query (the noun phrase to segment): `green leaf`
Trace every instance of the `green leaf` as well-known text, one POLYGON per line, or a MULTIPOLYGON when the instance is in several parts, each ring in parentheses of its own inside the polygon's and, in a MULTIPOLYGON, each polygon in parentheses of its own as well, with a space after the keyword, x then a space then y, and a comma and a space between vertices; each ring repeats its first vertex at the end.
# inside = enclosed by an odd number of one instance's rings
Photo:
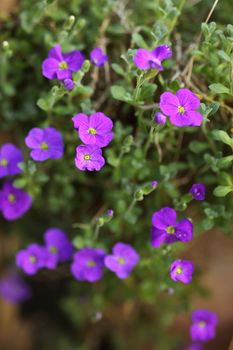
POLYGON ((229 193, 233 191, 233 187, 227 186, 217 186, 214 190, 213 194, 218 197, 224 197, 229 193))
POLYGON ((42 98, 40 98, 39 100, 38 98, 37 105, 38 107, 45 111, 47 111, 51 108, 50 107, 47 100, 42 98))
POLYGON ((231 62, 231 58, 227 53, 222 50, 220 50, 219 52, 218 50, 218 55, 226 61, 229 62, 231 62))
POLYGON ((218 160, 217 164, 219 168, 226 168, 230 166, 233 162, 233 155, 229 155, 231 156, 227 156, 222 158, 218 160))
POLYGON ((210 31, 208 25, 206 23, 202 23, 201 25, 201 29, 206 39, 210 34, 210 31))
POLYGON ((220 103, 214 102, 210 104, 206 107, 205 115, 208 116, 214 115, 218 110, 220 105, 218 104, 220 103))
POLYGON ((210 90, 217 94, 225 93, 229 94, 230 92, 230 91, 227 87, 220 83, 215 83, 217 84, 213 84, 209 85, 210 90))
POLYGON ((144 84, 141 88, 140 95, 140 100, 144 101, 145 100, 152 99, 155 91, 156 91, 157 87, 157 85, 155 84, 149 83, 144 84))
POLYGON ((125 72, 120 65, 113 63, 111 66, 114 71, 118 74, 122 76, 125 76, 125 72))
POLYGON ((115 85, 111 87, 111 93, 114 99, 122 101, 127 102, 131 102, 132 100, 132 96, 121 86, 115 85))
POLYGON ((233 138, 230 137, 225 131, 221 130, 214 130, 212 133, 214 139, 218 141, 220 141, 228 145, 229 146, 233 149, 233 138))
POLYGON ((138 47, 147 49, 148 47, 145 41, 141 35, 137 33, 134 33, 132 37, 133 44, 134 42, 138 47))
POLYGON ((207 144, 203 142, 196 141, 192 141, 189 145, 189 149, 194 153, 196 154, 200 153, 205 150, 209 148, 208 144, 207 144))
POLYGON ((19 188, 24 188, 26 186, 27 180, 24 178, 20 178, 15 180, 14 181, 13 183, 14 187, 19 188))

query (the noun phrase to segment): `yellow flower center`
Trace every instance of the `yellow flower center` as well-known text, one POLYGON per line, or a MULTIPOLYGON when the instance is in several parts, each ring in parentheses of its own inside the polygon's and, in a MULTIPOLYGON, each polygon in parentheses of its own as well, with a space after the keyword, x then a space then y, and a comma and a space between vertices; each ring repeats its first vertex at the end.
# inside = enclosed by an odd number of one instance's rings
POLYGON ((178 106, 178 112, 182 114, 186 113, 185 112, 185 108, 182 106, 178 106))
POLYGON ((206 322, 205 321, 201 321, 198 323, 199 327, 204 328, 206 326, 206 322))
POLYGON ((8 196, 8 200, 10 203, 14 203, 16 200, 16 196, 13 194, 9 194, 8 196))
POLYGON ((3 166, 7 166, 8 164, 8 160, 6 159, 1 159, 0 161, 0 165, 3 166))
POLYGON ((32 255, 29 257, 29 262, 33 264, 36 262, 36 257, 32 255))
POLYGON ((182 272, 182 268, 180 267, 179 266, 176 270, 176 274, 181 274, 182 272))
POLYGON ((87 160, 85 161, 90 160, 90 154, 85 154, 84 156, 84 160, 87 160))
POLYGON ((96 129, 93 128, 89 128, 88 131, 89 134, 94 135, 97 133, 96 129))
POLYGON ((166 232, 170 234, 174 234, 175 232, 175 228, 172 226, 168 226, 166 230, 166 232))
POLYGON ((88 268, 89 267, 93 267, 96 266, 96 262, 93 260, 89 260, 87 263, 88 268))
POLYGON ((118 258, 117 260, 120 264, 124 265, 122 264, 125 264, 125 259, 123 258, 118 258))
POLYGON ((63 61, 59 63, 59 68, 62 70, 68 69, 68 64, 64 61, 63 61))
POLYGON ((49 250, 52 254, 56 254, 58 251, 57 247, 53 246, 51 246, 50 245, 49 250))
POLYGON ((46 142, 42 142, 40 145, 40 148, 43 150, 48 150, 48 148, 49 148, 47 143, 46 142))

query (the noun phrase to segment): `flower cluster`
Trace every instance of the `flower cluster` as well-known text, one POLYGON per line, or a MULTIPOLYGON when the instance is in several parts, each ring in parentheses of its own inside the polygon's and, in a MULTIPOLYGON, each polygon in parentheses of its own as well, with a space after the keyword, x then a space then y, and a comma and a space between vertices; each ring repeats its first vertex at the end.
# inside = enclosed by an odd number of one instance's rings
POLYGON ((165 115, 161 114, 157 114, 156 122, 160 124, 165 124, 166 120, 166 116, 170 117, 170 123, 178 127, 193 126, 199 126, 202 124, 203 118, 200 112, 197 111, 200 105, 200 100, 191 90, 184 88, 180 89, 174 94, 170 92, 164 92, 160 97, 160 109, 165 115))
POLYGON ((171 57, 172 55, 172 51, 168 45, 161 45, 150 51, 141 48, 137 50, 135 55, 134 58, 134 62, 137 67, 142 70, 156 69, 160 71, 162 71, 163 70, 162 61, 171 57))
POLYGON ((191 188, 190 187, 190 192, 192 196, 192 198, 196 200, 201 201, 205 199, 205 195, 206 189, 204 184, 203 183, 199 183, 197 184, 193 184, 191 188))
POLYGON ((32 159, 39 162, 44 161, 48 159, 58 159, 62 157, 64 152, 64 145, 61 133, 54 128, 50 127, 44 129, 40 128, 35 128, 31 129, 25 140, 26 145, 31 149, 30 155, 32 159))
POLYGON ((128 277, 140 259, 139 255, 131 245, 119 242, 113 248, 113 254, 107 255, 103 249, 87 247, 81 249, 73 255, 73 247, 71 243, 64 232, 57 228, 49 228, 44 234, 44 239, 45 245, 43 246, 34 243, 29 245, 26 249, 19 251, 16 255, 16 265, 29 275, 35 275, 41 268, 55 269, 59 263, 65 262, 73 257, 73 260, 71 266, 71 272, 75 279, 80 281, 95 282, 99 280, 103 277, 103 269, 105 267, 114 272, 120 279, 124 279, 128 277))
POLYGON ((76 50, 66 53, 62 53, 61 47, 58 43, 49 51, 48 58, 45 59, 42 64, 42 72, 43 76, 50 80, 57 79, 63 81, 67 88, 69 82, 72 83, 72 74, 80 70, 81 69, 85 59, 83 55, 80 51, 76 50))
POLYGON ((60 262, 64 262, 70 259, 73 254, 73 247, 67 236, 64 232, 57 228, 49 228, 44 234, 44 239, 45 245, 43 246, 39 245, 35 243, 29 245, 26 249, 19 251, 16 255, 16 265, 23 270, 26 274, 31 275, 35 275, 41 268, 55 269, 60 262))
POLYGON ((192 275, 194 271, 194 266, 192 262, 193 261, 186 260, 182 260, 178 259, 173 262, 170 267, 170 276, 173 281, 178 282, 182 282, 185 284, 190 283, 192 280, 192 275))
POLYGON ((2 188, 0 191, 0 210, 2 214, 5 219, 10 221, 15 220, 19 218, 25 214, 30 208, 32 204, 32 198, 28 193, 21 189, 15 188, 11 180, 9 180, 4 183, 2 188))
MULTIPOLYGON (((71 90, 74 88, 75 84, 73 80, 73 73, 78 72, 82 68, 85 58, 83 54, 78 50, 70 51, 72 52, 63 53, 60 45, 57 44, 49 51, 48 56, 42 63, 42 72, 43 76, 50 80, 59 79, 57 80, 63 81, 64 86, 67 90, 71 90)), ((90 56, 91 62, 95 65, 99 67, 103 66, 108 59, 108 56, 104 54, 103 50, 100 48, 96 48, 91 51, 90 56)))
POLYGON ((84 248, 79 251, 74 255, 74 259, 71 267, 71 271, 73 275, 76 279, 80 281, 95 282, 99 280, 103 277, 103 271, 104 267, 115 273, 118 278, 123 279, 127 278, 130 274, 137 263, 139 262, 140 258, 138 254, 135 250, 131 245, 120 242, 115 244, 113 248, 113 254, 107 255, 105 251, 101 249, 95 248, 84 248))
POLYGON ((178 241, 187 242, 193 239, 193 227, 192 222, 188 219, 183 219, 177 222, 177 216, 176 211, 172 208, 168 207, 164 207, 158 211, 153 213, 152 220, 151 239, 151 243, 153 247, 158 248, 164 243, 170 244, 178 241))
POLYGON ((216 327, 218 323, 218 318, 216 314, 207 310, 199 309, 200 310, 195 310, 192 314, 192 324, 190 328, 190 333, 192 340, 198 344, 209 341, 215 338, 216 328, 216 327))
POLYGON ((90 59, 92 63, 98 67, 102 67, 108 60, 108 56, 105 54, 101 48, 95 48, 91 51, 90 55, 90 59))
POLYGON ((82 113, 75 115, 72 119, 74 126, 78 133, 81 140, 84 144, 77 147, 76 152, 75 164, 78 169, 82 171, 86 170, 91 171, 95 170, 98 171, 104 166, 105 160, 102 155, 102 148, 107 146, 113 138, 113 131, 112 133, 113 124, 112 120, 103 113, 102 112, 98 112, 88 116, 82 113))
POLYGON ((0 178, 7 176, 17 175, 18 174, 22 172, 22 171, 19 166, 20 163, 23 163, 23 156, 21 150, 13 144, 8 143, 3 145, 0 149, 0 178))
POLYGON ((19 303, 25 301, 31 297, 31 290, 28 284, 15 272, 10 272, 9 274, 4 277, 0 280, 0 296, 6 301, 10 303, 19 303))
MULTIPOLYGON (((104 249, 89 247, 82 248, 74 254, 74 248, 66 234, 58 228, 49 228, 44 234, 44 245, 33 243, 16 254, 16 265, 29 275, 34 275, 43 268, 54 270, 61 263, 72 259, 70 270, 76 280, 89 282, 93 283, 102 279, 105 268, 115 273, 118 278, 123 279, 129 277, 134 268, 140 261, 140 257, 136 250, 129 244, 118 242, 113 246, 111 254, 107 254, 104 249)), ((112 120, 102 112, 96 112, 89 116, 83 113, 76 114, 72 119, 74 127, 77 132, 82 143, 76 149, 75 166, 82 171, 99 171, 105 164, 105 160, 102 154, 102 148, 107 147, 114 137, 112 120)), ((193 126, 200 126, 204 118, 198 110, 200 106, 200 99, 189 89, 183 88, 174 93, 166 91, 160 97, 160 111, 155 114, 154 119, 157 124, 164 125, 169 117, 170 123, 178 127, 193 126)), ((163 244, 172 244, 176 242, 190 242, 193 237, 193 225, 190 219, 186 218, 178 220, 176 211, 170 207, 164 207, 152 214, 151 243, 153 247, 158 248, 163 244)), ((74 73, 81 70, 85 59, 83 54, 79 50, 63 53, 60 45, 56 44, 49 52, 48 56, 42 63, 42 75, 50 80, 56 79, 60 81, 68 91, 75 87, 74 73)), ((64 153, 64 145, 62 134, 53 127, 32 128, 25 139, 25 143, 30 150, 30 155, 33 160, 41 162, 51 159, 60 159, 64 153)), ((15 188, 11 180, 7 180, 4 184, 0 194, 0 209, 4 217, 8 220, 14 220, 22 216, 31 207, 32 199, 30 195, 22 190, 15 188)), ((203 342, 213 339, 217 322, 216 314, 201 310, 196 310, 192 316, 193 323, 190 330, 194 348, 201 348, 203 342)), ((163 61, 170 58, 172 54, 171 47, 162 44, 151 51, 139 48, 134 57, 134 62, 137 68, 144 71, 155 69, 159 71, 163 70, 163 61)), ((19 164, 23 162, 22 152, 12 144, 4 144, 0 150, 0 177, 15 175, 21 172, 19 164)), ((173 282, 191 283, 194 270, 193 261, 177 259, 170 266, 170 276, 173 282)), ((94 48, 90 54, 90 60, 97 68, 102 66, 107 62, 108 57, 101 48, 94 48)), ((197 183, 191 187, 189 197, 199 201, 205 199, 205 184, 197 183)), ((9 282, 0 282, 0 292, 8 289, 20 282, 13 279, 9 282)), ((11 300, 17 300, 22 299, 26 296, 22 293, 18 295, 12 295, 11 300)), ((157 187, 157 181, 152 181, 150 185, 153 189, 157 187)), ((113 212, 109 210, 108 215, 112 216, 113 212)))

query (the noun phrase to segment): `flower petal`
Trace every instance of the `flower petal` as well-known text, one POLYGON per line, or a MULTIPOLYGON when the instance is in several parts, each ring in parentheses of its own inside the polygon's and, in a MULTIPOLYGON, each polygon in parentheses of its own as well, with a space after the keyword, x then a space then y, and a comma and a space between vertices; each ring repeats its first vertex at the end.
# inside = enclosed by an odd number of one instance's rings
POLYGON ((89 120, 88 116, 83 113, 80 113, 76 115, 72 118, 72 120, 74 124, 74 128, 77 129, 80 127, 85 128, 83 129, 88 129, 89 125, 89 120))
POLYGON ((151 53, 148 51, 144 49, 138 49, 134 57, 134 62, 137 67, 142 70, 151 69, 150 64, 149 62, 151 58, 151 53))
POLYGON ((186 111, 190 111, 191 110, 193 111, 200 107, 200 99, 191 91, 188 89, 184 88, 179 90, 178 90, 176 94, 177 98, 179 99, 180 105, 184 107, 186 111))
POLYGON ((183 219, 176 225, 176 229, 175 234, 178 239, 182 241, 187 242, 191 240, 192 240, 193 236, 193 225, 191 221, 187 219, 183 219))
POLYGON ((56 44, 49 52, 48 56, 49 58, 53 58, 58 61, 61 62, 59 61, 63 61, 63 59, 61 47, 59 44, 56 44))
POLYGON ((190 126, 199 126, 201 125, 203 121, 203 117, 200 112, 193 111, 189 111, 186 113, 189 119, 190 126))
POLYGON ((42 64, 42 72, 43 76, 51 80, 56 78, 56 74, 58 70, 59 65, 59 61, 53 58, 47 58, 49 59, 45 59, 42 64))
POLYGON ((151 245, 156 248, 158 248, 164 243, 166 236, 166 232, 162 230, 160 230, 152 226, 151 231, 151 245))
POLYGON ((178 98, 173 94, 170 92, 164 92, 160 97, 160 108, 164 114, 165 114, 171 117, 172 116, 176 115, 178 110, 179 102, 178 98))
POLYGON ((68 53, 64 53, 63 56, 65 61, 67 62, 69 70, 75 72, 81 69, 84 61, 85 59, 84 55, 79 51, 77 50, 75 50, 68 53))
POLYGON ((60 80, 68 79, 72 78, 72 74, 70 70, 68 69, 58 69, 56 73, 57 73, 57 77, 59 81, 60 80))
POLYGON ((176 223, 176 212, 173 208, 167 207, 165 207, 161 209, 153 214, 152 219, 152 225, 157 228, 161 230, 165 230, 168 226, 174 226, 176 223))
POLYGON ((156 58, 160 60, 161 61, 162 61, 171 57, 172 55, 172 51, 168 45, 162 45, 160 46, 159 46, 152 51, 152 53, 155 57, 156 58))

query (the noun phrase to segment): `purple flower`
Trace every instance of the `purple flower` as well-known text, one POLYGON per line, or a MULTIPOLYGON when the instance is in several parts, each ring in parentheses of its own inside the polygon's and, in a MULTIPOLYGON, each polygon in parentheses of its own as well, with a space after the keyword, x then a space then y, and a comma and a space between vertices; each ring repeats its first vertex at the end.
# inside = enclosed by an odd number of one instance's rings
POLYGON ((70 241, 65 233, 61 230, 57 228, 50 228, 45 232, 44 237, 46 248, 48 252, 46 263, 46 267, 52 269, 56 268, 56 267, 59 262, 63 262, 70 259, 73 253, 73 247, 70 241))
POLYGON ((108 56, 105 54, 101 48, 95 48, 91 51, 90 55, 90 59, 92 63, 98 67, 100 67, 104 65, 107 60, 108 62, 108 56))
POLYGON ((205 342, 215 338, 216 328, 218 322, 218 318, 216 314, 214 312, 210 312, 206 310, 200 310, 202 309, 198 310, 197 310, 192 313, 192 324, 190 330, 190 334, 192 338, 194 341, 198 341, 205 342))
POLYGON ((73 89, 75 85, 73 80, 71 79, 65 79, 63 82, 66 89, 69 90, 73 90, 73 89))
POLYGON ((37 244, 30 244, 26 249, 19 251, 16 255, 16 265, 23 270, 26 274, 31 275, 32 275, 36 274, 38 270, 44 267, 47 260, 47 252, 45 248, 37 244))
POLYGON ((200 343, 194 342, 196 343, 192 343, 186 348, 184 349, 186 350, 204 350, 204 348, 202 344, 200 343))
POLYGON ((179 241, 187 242, 191 240, 193 236, 193 226, 190 220, 186 219, 183 219, 177 222, 177 215, 175 210, 169 207, 164 207, 158 211, 153 214, 152 219, 151 242, 152 246, 157 248, 161 246, 161 244, 166 243, 173 243, 179 241))
POLYGON ((205 199, 205 185, 201 183, 196 183, 198 184, 193 184, 189 192, 192 194, 193 199, 198 200, 200 201, 205 199))
POLYGON ((192 275, 194 271, 194 266, 192 262, 187 260, 182 260, 178 259, 180 260, 176 260, 171 264, 170 269, 170 276, 173 281, 178 282, 182 282, 186 284, 191 282, 192 280, 192 275))
POLYGON ((44 129, 36 128, 31 129, 28 135, 25 139, 25 142, 28 147, 32 149, 30 154, 31 158, 37 161, 44 161, 48 159, 58 159, 62 157, 64 152, 64 145, 61 133, 53 128, 49 127, 44 129))
POLYGON ((80 51, 76 50, 66 53, 62 53, 61 47, 58 43, 49 51, 48 58, 43 61, 42 66, 42 72, 43 76, 51 80, 57 78, 58 80, 71 79, 72 77, 72 73, 81 70, 84 60, 84 56, 80 51))
POLYGON ((0 209, 2 212, 2 214, 5 219, 10 221, 15 220, 19 218, 25 214, 30 208, 32 204, 32 197, 21 189, 14 188, 11 181, 6 181, 3 186, 2 190, 0 192, 0 209))
POLYGON ((138 49, 134 57, 134 62, 137 67, 142 70, 155 69, 162 71, 163 70, 162 61, 171 57, 172 56, 172 52, 169 46, 165 45, 161 45, 151 51, 149 51, 145 49, 138 49))
POLYGON ((112 209, 108 209, 107 211, 107 215, 111 217, 114 215, 114 211, 112 209))
POLYGON ((170 93, 172 92, 167 92, 163 93, 160 97, 160 108, 164 114, 168 115, 172 124, 179 127, 190 126, 200 126, 203 120, 203 116, 198 112, 196 111, 200 105, 200 100, 193 92, 188 89, 179 89, 176 94, 170 93))
POLYGON ((153 181, 152 180, 151 185, 154 189, 157 187, 158 183, 157 181, 153 181))
POLYGON ((80 138, 83 143, 89 145, 95 145, 99 147, 104 147, 108 145, 112 140, 114 135, 112 131, 113 123, 111 119, 101 112, 97 112, 88 117, 88 116, 82 113, 76 115, 72 118, 74 125, 75 129, 78 129, 80 138))
POLYGON ((128 277, 132 271, 135 265, 139 262, 140 258, 138 254, 134 248, 131 245, 119 242, 119 243, 115 244, 113 248, 113 254, 111 255, 107 255, 104 260, 105 266, 110 270, 116 273, 116 274, 120 279, 124 279, 128 277))
POLYGON ((99 280, 103 277, 104 259, 104 258, 106 254, 104 250, 95 248, 83 248, 74 255, 74 258, 73 262, 71 266, 71 271, 73 275, 77 280, 82 281, 95 282, 99 280))
POLYGON ((18 274, 14 273, 10 273, 10 274, 0 280, 0 296, 5 300, 11 303, 19 303, 24 301, 30 298, 31 296, 31 290, 29 286, 18 274))
POLYGON ((162 125, 164 125, 166 122, 167 117, 161 113, 159 112, 158 111, 155 115, 154 119, 155 123, 162 125))
POLYGON ((1 147, 0 152, 0 178, 6 176, 11 175, 15 175, 21 173, 22 171, 18 166, 19 163, 23 162, 23 156, 21 150, 12 144, 5 144, 1 147))
POLYGON ((81 145, 76 148, 76 153, 75 164, 78 169, 82 171, 86 170, 90 171, 94 171, 94 170, 98 171, 103 167, 105 163, 105 159, 102 156, 102 151, 99 147, 95 146, 85 145, 81 145))

